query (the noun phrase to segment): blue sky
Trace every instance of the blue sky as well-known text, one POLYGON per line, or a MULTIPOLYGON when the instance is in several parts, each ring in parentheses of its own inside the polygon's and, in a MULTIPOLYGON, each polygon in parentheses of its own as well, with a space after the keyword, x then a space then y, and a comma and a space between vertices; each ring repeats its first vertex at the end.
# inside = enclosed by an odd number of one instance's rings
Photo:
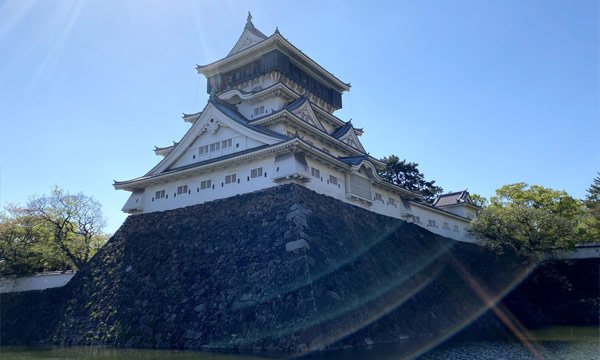
POLYGON ((179 140, 189 125, 183 122, 180 114, 201 111, 207 99, 205 79, 194 71, 195 64, 207 64, 223 57, 235 43, 244 26, 248 9, 253 13, 255 26, 268 35, 277 27, 287 39, 341 79, 352 84, 352 90, 343 96, 344 108, 335 115, 365 129, 363 145, 376 158, 391 154, 416 162, 429 180, 433 179, 447 191, 466 189, 489 197, 501 185, 522 181, 563 190, 581 199, 600 167, 599 42, 599 1, 395 1, 374 3, 363 1, 164 1, 153 0, 69 1, 0 0, 0 203, 25 203, 30 196, 44 194, 55 184, 73 192, 82 191, 100 201, 108 221, 107 231, 114 232, 126 216, 119 211, 129 193, 112 189, 112 179, 123 180, 142 175, 160 160, 151 149, 179 140))

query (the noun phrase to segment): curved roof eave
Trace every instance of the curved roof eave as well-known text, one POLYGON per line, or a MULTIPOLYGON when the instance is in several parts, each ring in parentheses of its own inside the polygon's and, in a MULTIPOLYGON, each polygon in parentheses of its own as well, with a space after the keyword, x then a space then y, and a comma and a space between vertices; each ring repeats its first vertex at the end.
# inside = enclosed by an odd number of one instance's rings
POLYGON ((312 72, 316 75, 324 80, 329 80, 329 82, 336 86, 338 91, 349 91, 351 86, 350 83, 346 83, 324 68, 292 44, 278 32, 276 32, 264 40, 253 45, 239 52, 205 65, 197 65, 196 70, 206 76, 212 76, 212 74, 218 67, 227 65, 241 58, 246 56, 263 47, 273 46, 281 48, 290 52, 290 55, 294 55, 305 62, 313 68, 312 72))

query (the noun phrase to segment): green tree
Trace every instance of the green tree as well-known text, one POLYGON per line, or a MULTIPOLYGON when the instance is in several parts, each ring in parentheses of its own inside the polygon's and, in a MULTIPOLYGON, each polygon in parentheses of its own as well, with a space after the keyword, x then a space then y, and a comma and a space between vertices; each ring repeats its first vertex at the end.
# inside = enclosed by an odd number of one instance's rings
POLYGON ((387 181, 403 187, 407 189, 418 193, 423 197, 423 201, 427 203, 432 203, 437 195, 442 193, 443 189, 435 184, 435 181, 429 181, 425 180, 424 174, 419 171, 418 167, 418 163, 408 162, 405 160, 400 161, 400 160, 395 154, 381 159, 386 165, 385 169, 379 172, 379 176, 380 176, 387 181))
POLYGON ((584 202, 586 213, 582 221, 583 226, 583 230, 590 241, 600 241, 600 172, 598 175, 593 181, 587 191, 587 195, 584 202))
POLYGON ((529 186, 525 183, 517 183, 503 186, 496 190, 496 195, 490 199, 490 203, 471 224, 471 231, 474 235, 483 239, 487 246, 499 252, 512 252, 524 255, 531 255, 533 251, 554 248, 565 249, 572 248, 583 240, 578 229, 578 224, 583 213, 582 203, 570 196, 565 192, 551 189, 536 185, 529 186))
POLYGON ((474 193, 470 193, 471 200, 478 206, 482 208, 483 208, 487 207, 489 203, 488 199, 483 196, 474 193))
POLYGON ((0 214, 0 275, 29 274, 39 271, 41 260, 40 255, 35 248, 39 238, 32 221, 31 217, 25 214, 22 209, 14 205, 8 205, 3 213, 0 214))
POLYGON ((100 204, 92 198, 81 193, 77 194, 70 194, 58 187, 54 187, 50 195, 31 198, 25 207, 8 206, 0 217, 0 275, 21 275, 43 271, 66 270, 75 270, 81 268, 106 241, 108 236, 102 232, 105 221, 102 214, 100 204))

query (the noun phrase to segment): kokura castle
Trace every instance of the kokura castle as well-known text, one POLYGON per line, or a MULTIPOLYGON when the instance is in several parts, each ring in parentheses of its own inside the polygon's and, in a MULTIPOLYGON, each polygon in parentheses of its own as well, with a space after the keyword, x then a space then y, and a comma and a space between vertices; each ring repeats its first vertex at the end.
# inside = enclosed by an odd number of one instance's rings
POLYGON ((115 181, 114 188, 130 191, 131 195, 122 210, 127 213, 134 214, 169 210, 255 191, 291 182, 374 212, 412 222, 440 235, 463 241, 474 241, 468 236, 467 227, 479 209, 465 191, 442 195, 431 205, 422 203, 420 195, 384 180, 376 173, 386 165, 369 155, 359 140, 364 131, 335 116, 334 112, 342 107, 342 93, 350 90, 350 85, 333 75, 283 37, 277 29, 269 37, 254 27, 250 14, 242 34, 229 53, 223 58, 207 65, 197 66, 197 71, 207 78, 208 103, 201 112, 183 115, 183 120, 191 125, 180 141, 171 146, 154 148, 155 153, 164 158, 143 176, 125 181, 115 181))

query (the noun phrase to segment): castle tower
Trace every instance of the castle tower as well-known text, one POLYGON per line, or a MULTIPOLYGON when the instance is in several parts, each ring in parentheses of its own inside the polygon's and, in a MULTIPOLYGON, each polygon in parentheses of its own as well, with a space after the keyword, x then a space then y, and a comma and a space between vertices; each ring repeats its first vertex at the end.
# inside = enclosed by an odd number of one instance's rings
MULTIPOLYGON (((350 90, 350 85, 339 79, 293 45, 277 29, 268 37, 255 27, 250 13, 241 35, 229 53, 223 58, 207 65, 197 66, 197 71, 206 77, 209 99, 203 110, 194 114, 184 114, 183 120, 192 125, 180 141, 165 147, 155 147, 154 152, 164 158, 142 177, 124 181, 115 181, 114 188, 132 192, 122 211, 133 214, 168 210, 263 189, 291 182, 295 182, 315 191, 378 213, 407 220, 414 219, 410 201, 419 201, 420 195, 381 179, 376 171, 385 165, 367 153, 359 139, 364 130, 353 127, 352 123, 338 118, 333 113, 342 107, 342 93, 350 90)), ((420 211, 444 211, 433 208, 419 207, 420 211)))

